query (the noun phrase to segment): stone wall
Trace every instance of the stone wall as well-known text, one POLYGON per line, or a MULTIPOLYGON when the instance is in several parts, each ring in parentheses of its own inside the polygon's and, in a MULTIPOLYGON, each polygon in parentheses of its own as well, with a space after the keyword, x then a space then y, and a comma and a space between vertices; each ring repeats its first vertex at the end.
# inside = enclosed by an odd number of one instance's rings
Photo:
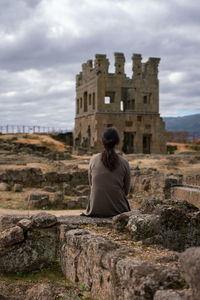
POLYGON ((83 284, 86 289, 91 292, 94 298, 109 300, 113 299, 126 300, 133 299, 137 300, 142 299, 152 299, 154 294, 157 289, 170 287, 174 281, 181 282, 181 278, 177 272, 169 268, 164 268, 148 263, 140 262, 133 259, 127 258, 121 253, 118 245, 101 236, 89 234, 86 230, 72 230, 62 233, 63 245, 61 248, 61 263, 63 272, 68 280, 82 284, 83 284))
POLYGON ((182 184, 182 176, 180 175, 173 175, 175 174, 166 175, 157 171, 157 170, 152 168, 146 169, 140 169, 136 168, 131 170, 131 182, 133 197, 133 201, 135 201, 139 202, 145 199, 151 198, 163 200, 164 199, 171 198, 171 187, 182 184))
MULTIPOLYGON (((46 267, 60 257, 62 271, 68 280, 82 286, 91 293, 93 299, 116 300, 157 300, 174 299, 195 300, 199 299, 200 291, 198 283, 199 281, 199 274, 200 248, 190 248, 184 253, 180 255, 181 270, 183 271, 183 278, 175 262, 173 269, 165 264, 144 261, 143 258, 139 260, 135 258, 135 252, 129 254, 126 243, 119 243, 108 237, 103 236, 94 232, 88 231, 88 228, 99 228, 100 232, 104 228, 110 228, 111 233, 112 219, 103 219, 71 216, 58 218, 49 214, 43 213, 33 216, 10 217, 10 228, 5 229, 9 223, 9 216, 1 218, 0 222, 2 231, 0 234, 0 268, 1 272, 28 272, 46 267), (185 286, 184 278, 190 286, 190 290, 181 288, 185 286), (87 225, 87 230, 82 228, 87 225), (174 294, 177 298, 173 298, 174 294)), ((193 207, 188 205, 184 208, 192 211, 193 207)), ((164 257, 166 261, 170 261, 173 257, 164 257)), ((145 253, 145 248, 139 249, 145 253)))
POLYGON ((1 228, 5 230, 0 233, 0 271, 4 273, 19 273, 30 272, 35 270, 39 270, 46 267, 55 261, 58 256, 58 245, 57 220, 55 216, 45 213, 41 213, 30 218, 28 217, 22 218, 16 217, 10 217, 10 228, 6 228, 6 224, 8 223, 9 217, 5 218, 1 218, 1 228))
POLYGON ((184 200, 185 200, 191 203, 200 209, 200 187, 182 186, 176 186, 172 188, 172 194, 173 198, 184 200))
POLYGON ((198 186, 200 186, 200 175, 196 175, 192 176, 188 176, 185 178, 184 179, 184 184, 198 186))
POLYGON ((19 168, 15 169, 7 168, 4 173, 0 174, 0 182, 5 182, 11 184, 9 185, 14 185, 15 183, 19 183, 26 187, 41 187, 45 185, 50 185, 62 183, 68 183, 74 186, 82 184, 88 185, 88 175, 87 170, 82 169, 78 169, 70 172, 60 173, 56 172, 52 172, 42 173, 41 169, 39 168, 31 168, 27 167, 25 168, 19 168))

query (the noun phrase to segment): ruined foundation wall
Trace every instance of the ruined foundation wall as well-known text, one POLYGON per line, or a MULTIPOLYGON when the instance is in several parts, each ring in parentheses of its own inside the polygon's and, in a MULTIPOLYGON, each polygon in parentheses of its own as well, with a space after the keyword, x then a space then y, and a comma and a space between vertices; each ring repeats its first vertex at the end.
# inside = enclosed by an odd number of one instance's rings
POLYGON ((152 198, 162 200, 171 198, 172 194, 171 189, 174 186, 183 184, 182 183, 182 176, 176 175, 166 175, 159 172, 155 169, 154 169, 148 168, 150 169, 131 170, 131 184, 133 196, 133 202, 135 201, 140 202, 146 199, 152 198))
MULTIPOLYGON (((158 300, 173 299, 169 297, 174 294, 178 297, 179 291, 183 297, 175 299, 195 300, 199 299, 200 291, 198 283, 199 281, 199 268, 200 248, 191 248, 181 255, 181 263, 184 269, 184 275, 191 288, 192 298, 187 297, 188 293, 187 289, 182 289, 185 283, 176 263, 174 267, 162 263, 162 259, 177 260, 175 253, 172 257, 162 257, 159 251, 154 255, 160 254, 161 264, 159 260, 151 262, 145 261, 144 257, 137 256, 142 253, 148 256, 148 251, 145 253, 146 248, 134 245, 134 250, 127 247, 127 240, 122 243, 111 240, 111 236, 107 237, 94 233, 87 231, 82 227, 89 225, 90 229, 100 226, 111 230, 112 223, 111 219, 90 218, 74 216, 57 218, 49 214, 42 213, 31 217, 25 216, 18 217, 8 216, 0 218, 0 227, 5 230, 0 233, 0 268, 1 272, 24 273, 46 268, 60 258, 63 273, 68 280, 76 284, 81 285, 96 299, 113 300, 139 300, 154 299, 158 300), (8 230, 7 225, 10 219, 10 227, 8 230), (160 298, 159 293, 164 294, 160 298), (169 294, 168 298, 165 297, 169 294)), ((142 227, 135 228, 132 222, 138 218, 139 224, 146 221, 143 231, 152 225, 149 221, 149 215, 137 212, 127 213, 119 215, 115 218, 115 223, 124 218, 125 222, 119 222, 120 226, 124 226, 128 223, 131 230, 137 230, 142 233, 142 227)), ((178 212, 177 208, 172 207, 168 208, 164 207, 163 212, 167 218, 169 213, 178 212)), ((192 219, 200 212, 193 212, 190 218, 192 219)), ((195 231, 199 225, 193 222, 194 229, 195 231)), ((175 228, 176 230, 181 229, 177 225, 178 221, 175 228)), ((156 216, 152 214, 152 222, 156 216)), ((173 222, 174 218, 170 218, 170 222, 173 222)), ((187 242, 186 248, 190 245, 187 242)), ((194 230, 189 225, 190 230, 194 230)), ((172 242, 177 239, 172 239, 172 242)), ((170 233, 172 233, 171 226, 170 233)))
POLYGON ((83 230, 78 229, 69 231, 63 226, 61 229, 61 238, 62 242, 61 253, 61 260, 62 270, 66 278, 74 282, 81 283, 89 291, 90 291, 94 299, 115 300, 131 300, 133 299, 138 300, 153 299, 156 290, 166 288, 170 286, 174 280, 180 281, 178 273, 169 268, 165 268, 146 262, 137 261, 130 257, 126 257, 117 243, 111 241, 99 235, 95 235, 83 230))
POLYGON ((200 209, 200 187, 196 187, 196 188, 188 186, 177 186, 172 188, 172 197, 178 199, 184 200, 189 202, 194 205, 200 209))
POLYGON ((195 175, 193 176, 188 176, 185 178, 184 179, 184 184, 192 185, 196 186, 200 186, 200 175, 195 175))

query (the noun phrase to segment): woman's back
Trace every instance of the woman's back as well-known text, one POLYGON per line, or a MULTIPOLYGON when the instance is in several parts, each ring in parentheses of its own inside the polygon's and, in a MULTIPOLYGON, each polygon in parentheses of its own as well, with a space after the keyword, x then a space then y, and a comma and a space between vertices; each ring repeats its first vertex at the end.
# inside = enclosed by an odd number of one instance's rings
POLYGON ((128 162, 123 157, 119 156, 118 163, 115 169, 111 171, 103 164, 102 159, 102 152, 92 157, 90 161, 88 174, 89 176, 89 181, 91 186, 91 190, 89 202, 86 212, 86 215, 91 216, 106 217, 110 217, 121 213, 130 210, 130 208, 126 196, 128 194, 130 186, 130 170, 128 162))

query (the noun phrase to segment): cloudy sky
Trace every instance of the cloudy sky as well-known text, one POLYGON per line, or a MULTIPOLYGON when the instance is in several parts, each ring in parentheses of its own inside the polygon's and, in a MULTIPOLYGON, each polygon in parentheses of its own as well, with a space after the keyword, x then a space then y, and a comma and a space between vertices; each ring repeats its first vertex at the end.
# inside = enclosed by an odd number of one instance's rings
POLYGON ((95 53, 106 53, 110 61, 110 72, 114 71, 113 62, 113 52, 124 52, 126 59, 126 73, 131 77, 131 57, 133 53, 141 53, 145 62, 150 56, 161 57, 159 70, 160 88, 160 112, 162 116, 177 116, 200 113, 200 9, 199 0, 78 0, 0 0, 0 125, 15 124, 53 126, 71 129, 73 127, 75 110, 75 75, 80 72, 81 64, 89 59, 94 59, 95 53))

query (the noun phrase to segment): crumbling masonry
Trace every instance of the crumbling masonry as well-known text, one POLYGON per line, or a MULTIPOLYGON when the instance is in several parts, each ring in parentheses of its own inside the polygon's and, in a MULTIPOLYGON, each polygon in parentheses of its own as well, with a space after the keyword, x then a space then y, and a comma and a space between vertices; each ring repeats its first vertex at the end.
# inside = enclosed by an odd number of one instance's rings
POLYGON ((100 139, 102 131, 107 127, 115 126, 118 130, 120 135, 120 150, 126 153, 166 153, 166 147, 163 133, 164 133, 165 126, 159 114, 159 83, 157 75, 158 71, 159 58, 151 58, 145 63, 141 62, 142 58, 140 54, 135 54, 132 56, 133 68, 132 66, 133 73, 132 78, 127 77, 124 71, 125 58, 123 53, 115 53, 115 73, 108 73, 109 61, 105 55, 99 54, 95 55, 94 67, 91 59, 82 65, 82 72, 76 76, 76 112, 74 136, 74 150, 86 152, 89 151, 94 152, 98 152, 102 150, 101 139, 100 139))

